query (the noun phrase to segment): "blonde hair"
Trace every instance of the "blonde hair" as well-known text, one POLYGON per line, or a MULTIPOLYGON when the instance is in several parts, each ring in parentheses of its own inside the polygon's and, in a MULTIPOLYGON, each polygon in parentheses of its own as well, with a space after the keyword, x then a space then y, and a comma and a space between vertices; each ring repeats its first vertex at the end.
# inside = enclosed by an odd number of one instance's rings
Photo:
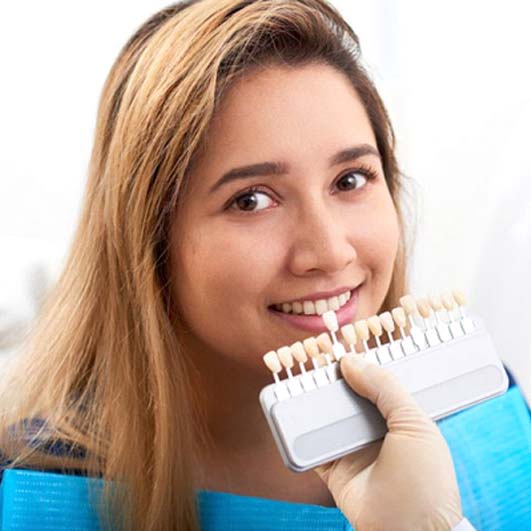
MULTIPOLYGON (((170 222, 186 185, 187 171, 200 152, 216 106, 236 78, 251 69, 278 63, 290 67, 317 61, 331 65, 349 77, 365 106, 376 137, 388 185, 399 213, 400 176, 394 154, 394 137, 387 113, 374 87, 360 63, 358 38, 341 16, 325 0, 192 0, 173 5, 154 15, 139 28, 120 53, 106 81, 101 98, 83 210, 65 268, 48 300, 20 357, 4 383, 1 400, 2 450, 14 458, 13 466, 37 466, 41 468, 79 469, 128 488, 105 493, 108 506, 100 509, 104 518, 113 511, 120 526, 142 530, 179 530, 199 528, 193 483, 194 447, 205 432, 195 406, 194 391, 189 384, 190 367, 179 343, 179 320, 171 300, 167 245, 170 222), (40 418, 47 422, 28 438, 22 419, 40 418), (55 440, 64 442, 68 451, 57 457, 46 451, 55 440)), ((384 308, 395 304, 404 287, 404 251, 402 243, 384 308)))

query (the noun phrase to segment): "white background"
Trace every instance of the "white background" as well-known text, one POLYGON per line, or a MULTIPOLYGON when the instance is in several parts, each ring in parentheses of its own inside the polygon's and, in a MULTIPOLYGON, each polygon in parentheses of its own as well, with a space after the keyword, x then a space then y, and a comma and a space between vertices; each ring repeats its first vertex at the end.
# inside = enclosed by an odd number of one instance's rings
MULTIPOLYGON (((506 363, 515 371, 518 380, 531 398, 531 163, 529 125, 531 121, 531 33, 528 29, 531 11, 526 1, 490 2, 486 1, 338 0, 334 2, 360 37, 366 63, 388 107, 397 132, 399 159, 414 192, 416 214, 408 217, 417 227, 412 275, 412 290, 419 295, 459 287, 469 295, 472 308, 484 318, 506 363)), ((121 46, 144 19, 168 3, 156 1, 73 2, 29 0, 25 2, 5 2, 0 9, 0 55, 3 75, 0 85, 0 331, 30 319, 34 311, 35 271, 53 278, 58 274, 75 227, 86 177, 99 95, 105 78, 121 46)))

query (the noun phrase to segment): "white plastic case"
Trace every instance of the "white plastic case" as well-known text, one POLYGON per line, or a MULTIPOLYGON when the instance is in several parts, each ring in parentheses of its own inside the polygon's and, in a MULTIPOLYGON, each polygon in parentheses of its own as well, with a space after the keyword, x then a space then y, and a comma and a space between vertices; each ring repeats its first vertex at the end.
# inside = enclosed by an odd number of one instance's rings
MULTIPOLYGON (((263 388, 260 394, 260 401, 280 453, 287 467, 294 471, 305 471, 355 451, 384 436, 387 430, 384 419, 372 403, 356 394, 341 377, 339 363, 335 362, 327 369, 335 371, 338 379, 315 389, 279 400, 276 390, 277 384, 273 383, 263 388)), ((396 375, 430 417, 436 420, 503 393, 508 389, 508 378, 490 337, 478 320, 474 318, 475 330, 455 339, 419 351, 382 365, 396 375)), ((315 370, 305 373, 310 376, 315 370)))

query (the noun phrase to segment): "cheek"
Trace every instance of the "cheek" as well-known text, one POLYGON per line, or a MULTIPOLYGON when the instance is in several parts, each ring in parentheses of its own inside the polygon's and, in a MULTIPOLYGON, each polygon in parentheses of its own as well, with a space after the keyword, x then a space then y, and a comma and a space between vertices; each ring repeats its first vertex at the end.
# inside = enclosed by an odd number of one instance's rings
POLYGON ((175 267, 178 277, 174 287, 181 314, 193 333, 211 346, 234 352, 238 347, 235 341, 241 341, 242 326, 251 334, 259 329, 263 315, 267 310, 264 295, 278 271, 281 261, 279 243, 271 241, 270 235, 257 235, 256 230, 246 232, 242 228, 218 223, 219 228, 214 225, 193 228, 181 245, 176 245, 173 254, 175 267))
POLYGON ((386 189, 385 193, 380 194, 373 203, 370 212, 366 215, 362 225, 363 229, 358 235, 357 248, 358 258, 365 268, 368 274, 368 281, 365 288, 367 297, 362 309, 366 316, 377 312, 386 296, 391 282, 400 238, 400 230, 396 210, 389 194, 386 189))

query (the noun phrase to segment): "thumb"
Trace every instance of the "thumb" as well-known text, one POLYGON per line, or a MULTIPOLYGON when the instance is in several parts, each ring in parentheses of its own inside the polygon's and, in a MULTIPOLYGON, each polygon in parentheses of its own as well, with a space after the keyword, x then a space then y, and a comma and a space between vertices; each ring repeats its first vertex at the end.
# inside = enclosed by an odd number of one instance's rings
POLYGON ((393 431, 393 426, 400 425, 400 421, 396 425, 394 421, 405 420, 419 422, 431 422, 431 420, 419 406, 411 395, 392 372, 377 365, 364 360, 358 355, 347 354, 341 360, 341 371, 344 378, 356 393, 370 400, 378 409, 387 422, 389 431, 393 431))

